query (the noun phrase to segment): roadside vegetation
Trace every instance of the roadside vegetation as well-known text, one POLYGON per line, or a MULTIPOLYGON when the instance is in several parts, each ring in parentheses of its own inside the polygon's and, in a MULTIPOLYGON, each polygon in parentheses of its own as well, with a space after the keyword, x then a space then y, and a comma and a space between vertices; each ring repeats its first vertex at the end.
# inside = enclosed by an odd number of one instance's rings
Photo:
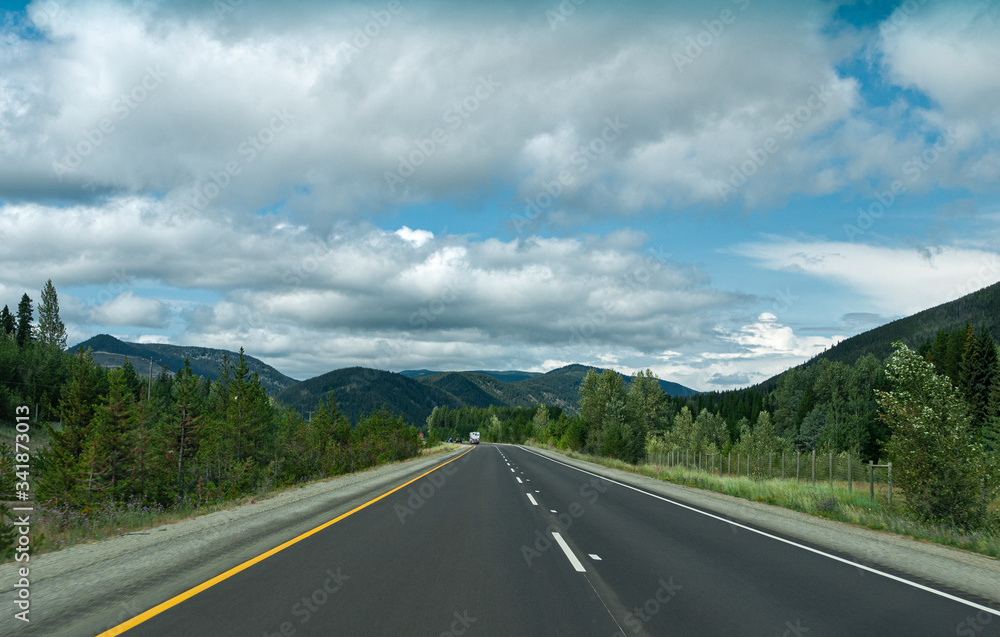
MULTIPOLYGON (((720 476, 680 466, 670 467, 647 463, 632 464, 618 460, 560 448, 548 443, 536 446, 560 452, 567 456, 681 485, 703 489, 761 503, 782 507, 829 519, 978 553, 1000 559, 1000 524, 988 523, 975 530, 966 531, 947 524, 921 521, 908 514, 905 495, 894 491, 892 507, 886 504, 886 485, 876 485, 876 500, 870 499, 867 485, 855 484, 852 493, 845 481, 835 481, 831 490, 825 482, 816 485, 792 479, 758 479, 739 476, 720 476)), ((989 515, 996 516, 1000 507, 1000 499, 989 505, 989 515)))
POLYGON ((13 551, 12 504, 25 494, 33 507, 30 539, 33 553, 41 546, 56 547, 113 530, 139 528, 170 516, 181 517, 290 486, 409 458, 419 454, 424 446, 417 429, 383 408, 365 415, 353 424, 341 413, 332 394, 307 418, 269 398, 257 374, 249 371, 242 350, 237 361, 224 360, 215 381, 194 375, 188 363, 174 373, 163 370, 156 380, 140 378, 130 363, 108 370, 95 364, 89 351, 65 354, 66 330, 59 319, 57 295, 50 281, 42 292, 38 324, 34 324, 31 298, 24 294, 15 316, 6 305, 0 313, 0 420, 10 424, 0 430, 0 559, 8 559, 13 551), (15 407, 26 405, 31 411, 28 472, 16 476, 16 464, 24 464, 25 451, 14 447, 19 442, 13 426, 15 407))
POLYGON ((109 371, 96 364, 89 351, 65 352, 66 333, 59 316, 57 295, 50 280, 43 289, 35 323, 32 300, 24 293, 15 313, 6 306, 0 312, 0 558, 8 558, 14 546, 11 505, 26 489, 17 486, 14 432, 11 427, 17 406, 31 407, 29 499, 34 506, 32 546, 56 547, 109 532, 124 532, 210 510, 291 486, 409 458, 449 438, 468 439, 470 431, 480 431, 483 441, 548 445, 643 471, 654 471, 646 459, 670 452, 766 457, 786 453, 850 454, 863 462, 892 463, 897 495, 891 509, 862 495, 767 479, 760 467, 747 478, 722 478, 675 469, 654 469, 671 480, 995 555, 1000 526, 1000 368, 996 345, 985 327, 942 330, 915 351, 898 342, 885 362, 866 354, 849 363, 822 359, 788 371, 768 387, 670 397, 649 369, 627 378, 611 370, 588 372, 579 389, 578 411, 571 414, 558 407, 436 407, 419 429, 382 407, 350 421, 331 392, 311 413, 302 414, 269 396, 240 353, 237 360, 224 359, 214 381, 195 375, 187 362, 177 370, 163 369, 156 379, 140 377, 129 362, 109 371))
POLYGON ((579 414, 552 420, 547 409, 539 408, 532 420, 486 428, 487 440, 520 443, 528 441, 651 472, 646 458, 669 452, 767 457, 798 452, 849 453, 865 462, 892 463, 897 496, 891 509, 862 495, 767 479, 760 465, 748 478, 723 478, 668 468, 666 478, 684 483, 1000 557, 996 544, 1000 533, 1000 377, 997 348, 987 330, 968 326, 950 333, 942 331, 915 351, 898 341, 885 363, 867 355, 850 364, 823 360, 784 373, 773 391, 743 390, 678 398, 664 395, 649 370, 627 379, 611 370, 589 373, 580 389, 579 414))

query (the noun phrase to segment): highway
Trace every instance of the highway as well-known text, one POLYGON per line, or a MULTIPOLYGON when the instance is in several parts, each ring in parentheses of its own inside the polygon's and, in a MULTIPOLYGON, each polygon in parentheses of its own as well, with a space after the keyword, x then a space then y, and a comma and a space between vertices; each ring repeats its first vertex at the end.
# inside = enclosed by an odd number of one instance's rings
POLYGON ((104 634, 133 637, 172 635, 249 635, 254 636, 329 635, 762 635, 783 637, 833 635, 1000 635, 1000 617, 946 592, 937 592, 850 562, 580 470, 521 447, 484 443, 378 500, 342 516, 324 528, 165 603, 104 634))

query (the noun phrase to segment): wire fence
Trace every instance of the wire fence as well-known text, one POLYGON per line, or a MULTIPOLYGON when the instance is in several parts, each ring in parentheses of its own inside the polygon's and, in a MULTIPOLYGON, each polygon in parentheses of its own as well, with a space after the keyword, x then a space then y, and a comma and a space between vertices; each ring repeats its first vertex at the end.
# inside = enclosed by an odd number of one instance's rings
POLYGON ((814 486, 846 487, 850 495, 856 489, 866 490, 871 500, 880 499, 892 505, 892 463, 880 464, 862 461, 859 456, 847 453, 818 453, 814 450, 810 452, 747 454, 739 453, 717 454, 675 450, 671 451, 660 451, 647 454, 647 463, 655 466, 672 468, 677 467, 724 477, 745 477, 759 480, 776 479, 810 483, 814 486))

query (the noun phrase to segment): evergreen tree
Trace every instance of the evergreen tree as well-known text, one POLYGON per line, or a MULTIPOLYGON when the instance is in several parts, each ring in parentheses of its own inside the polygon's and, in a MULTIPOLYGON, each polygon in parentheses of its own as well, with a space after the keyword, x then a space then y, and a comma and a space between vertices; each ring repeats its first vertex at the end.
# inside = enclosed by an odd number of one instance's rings
POLYGON ((331 391, 317 407, 309 424, 309 445, 311 460, 311 471, 317 471, 325 475, 335 475, 351 470, 352 460, 349 447, 352 428, 349 420, 338 408, 335 394, 331 391))
POLYGON ((38 327, 38 340, 44 344, 56 346, 61 351, 66 349, 67 336, 65 327, 59 316, 59 307, 57 294, 50 278, 46 283, 41 293, 41 301, 38 307, 39 316, 38 327))
POLYGON ((31 341, 33 337, 33 330, 32 326, 33 316, 32 300, 24 293, 18 306, 16 328, 16 337, 18 345, 23 347, 27 343, 31 341))
POLYGON ((57 430, 50 425, 48 429, 51 439, 50 446, 43 457, 43 468, 40 492, 43 498, 54 498, 74 504, 82 503, 85 499, 81 494, 81 483, 85 463, 83 457, 91 436, 91 426, 102 389, 103 371, 95 365, 90 350, 79 349, 71 364, 70 379, 63 388, 59 406, 59 411, 62 427, 57 430))
POLYGON ((173 383, 174 397, 171 403, 171 416, 169 420, 172 431, 170 438, 170 446, 176 462, 177 490, 181 496, 187 494, 186 468, 197 449, 197 435, 202 417, 202 407, 198 390, 198 379, 193 373, 189 360, 185 359, 183 368, 179 370, 173 383))
POLYGON ((167 464, 166 447, 163 443, 164 437, 159 430, 155 411, 148 399, 134 404, 131 415, 128 442, 129 447, 127 469, 131 490, 145 499, 167 505, 171 503, 170 486, 167 482, 170 468, 167 464))
POLYGON ((87 442, 93 444, 93 453, 88 456, 88 500, 92 499, 93 491, 97 491, 107 499, 115 499, 126 494, 128 487, 125 469, 129 448, 129 423, 134 402, 126 385, 123 370, 116 367, 109 372, 109 388, 102 405, 96 407, 87 442))
POLYGON ((986 424, 989 414, 990 393, 996 375, 997 365, 997 353, 995 344, 984 325, 979 331, 970 335, 967 340, 964 354, 962 359, 960 380, 958 384, 969 407, 972 428, 978 432, 986 424))
POLYGON ((128 391, 134 401, 140 401, 146 392, 147 387, 146 383, 139 376, 130 360, 126 356, 123 360, 121 368, 123 375, 123 380, 128 391))
POLYGON ((938 331, 928 354, 927 360, 934 365, 938 374, 947 374, 947 366, 949 346, 949 333, 943 328, 938 331))
POLYGON ((5 334, 14 334, 16 329, 15 317, 11 313, 8 306, 5 304, 0 313, 0 335, 5 334))
POLYGON ((968 343, 974 335, 973 327, 971 323, 967 323, 963 329, 957 329, 950 334, 946 358, 941 367, 942 371, 951 381, 955 386, 959 383, 961 376, 962 360, 967 347, 968 343))

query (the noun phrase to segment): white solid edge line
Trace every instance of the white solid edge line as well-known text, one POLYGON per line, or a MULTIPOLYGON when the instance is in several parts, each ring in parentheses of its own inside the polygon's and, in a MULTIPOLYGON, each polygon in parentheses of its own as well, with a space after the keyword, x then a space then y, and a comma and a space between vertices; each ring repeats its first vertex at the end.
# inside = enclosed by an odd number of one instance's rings
POLYGON ((533 505, 538 506, 538 504, 537 502, 530 493, 527 494, 527 496, 533 505))
POLYGON ((581 572, 585 572, 585 569, 582 564, 572 551, 568 545, 562 537, 560 533, 556 532, 552 532, 552 535, 561 548, 576 571, 581 572))
POLYGON ((884 577, 939 596, 977 609, 999 617, 1000 611, 895 575, 798 543, 725 518, 644 490, 545 456, 522 446, 518 447, 526 451, 540 457, 553 462, 666 502, 769 538, 810 552, 884 577))

